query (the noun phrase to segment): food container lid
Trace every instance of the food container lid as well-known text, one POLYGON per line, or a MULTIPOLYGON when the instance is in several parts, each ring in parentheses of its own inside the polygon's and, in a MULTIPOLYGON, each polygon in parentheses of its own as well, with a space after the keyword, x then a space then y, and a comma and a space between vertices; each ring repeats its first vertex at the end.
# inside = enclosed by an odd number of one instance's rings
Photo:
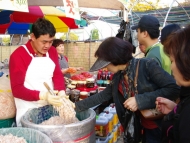
POLYGON ((77 84, 77 81, 71 81, 71 84, 77 84))
POLYGON ((97 84, 103 84, 104 81, 102 80, 97 80, 97 84))
POLYGON ((94 90, 91 90, 90 93, 96 93, 98 91, 94 90))
POLYGON ((88 92, 84 91, 82 91, 81 90, 80 95, 84 95, 88 96, 88 92))
POLYGON ((74 89, 75 90, 71 90, 70 94, 78 94, 79 95, 80 94, 80 90, 74 89))
POLYGON ((68 86, 67 84, 67 88, 73 89, 77 87, 74 85, 69 84, 68 86))
POLYGON ((87 78, 86 81, 89 82, 94 82, 96 80, 93 78, 87 78))
POLYGON ((85 84, 87 82, 83 81, 78 81, 77 84, 85 84))

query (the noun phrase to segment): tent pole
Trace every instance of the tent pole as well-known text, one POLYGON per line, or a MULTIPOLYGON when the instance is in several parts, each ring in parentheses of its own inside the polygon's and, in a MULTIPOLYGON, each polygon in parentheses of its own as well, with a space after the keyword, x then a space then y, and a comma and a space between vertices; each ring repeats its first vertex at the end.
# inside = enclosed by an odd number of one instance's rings
POLYGON ((13 33, 10 38, 10 45, 12 45, 12 42, 14 35, 13 33))
POLYGON ((20 35, 20 41, 16 44, 18 45, 22 44, 23 40, 23 35, 24 34, 20 35))
POLYGON ((172 4, 176 1, 174 0, 171 2, 171 3, 166 15, 164 20, 163 27, 165 26, 166 22, 167 19, 172 6, 174 5, 172 4))

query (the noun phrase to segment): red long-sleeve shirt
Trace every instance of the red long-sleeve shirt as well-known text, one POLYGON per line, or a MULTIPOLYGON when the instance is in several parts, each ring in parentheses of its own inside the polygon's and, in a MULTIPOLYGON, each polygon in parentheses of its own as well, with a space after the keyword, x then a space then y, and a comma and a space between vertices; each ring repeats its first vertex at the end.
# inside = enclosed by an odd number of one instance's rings
MULTIPOLYGON (((9 67, 10 73, 10 77, 12 92, 14 97, 22 99, 28 101, 35 101, 39 100, 39 93, 40 91, 35 90, 31 90, 25 87, 24 84, 26 73, 27 70, 29 65, 31 62, 32 58, 25 49, 24 47, 20 46, 11 54, 10 58, 9 67)), ((50 47, 49 51, 48 51, 50 59, 55 63, 55 69, 53 75, 52 81, 53 81, 54 90, 65 90, 65 85, 64 81, 60 68, 58 61, 58 55, 56 50, 54 47, 50 47)), ((35 53, 31 45, 30 40, 26 43, 26 46, 31 54, 35 55, 35 53)))

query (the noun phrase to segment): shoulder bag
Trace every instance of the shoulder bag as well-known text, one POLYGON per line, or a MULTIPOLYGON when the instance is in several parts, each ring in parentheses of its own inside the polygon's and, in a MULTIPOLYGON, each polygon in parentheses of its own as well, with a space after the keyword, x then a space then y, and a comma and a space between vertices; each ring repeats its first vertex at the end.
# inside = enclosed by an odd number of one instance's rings
MULTIPOLYGON (((151 120, 153 120, 160 119, 164 117, 164 116, 165 115, 160 112, 155 108, 156 109, 150 109, 140 110, 140 111, 144 118, 151 120)), ((139 60, 137 65, 136 70, 134 81, 135 93, 135 95, 138 94, 137 85, 138 74, 139 64, 140 60, 139 60)))

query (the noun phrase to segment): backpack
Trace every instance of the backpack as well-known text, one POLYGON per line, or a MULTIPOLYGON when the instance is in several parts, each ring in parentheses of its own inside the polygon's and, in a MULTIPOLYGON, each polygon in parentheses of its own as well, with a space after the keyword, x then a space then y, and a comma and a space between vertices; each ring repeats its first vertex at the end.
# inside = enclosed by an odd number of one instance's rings
POLYGON ((165 116, 164 117, 162 123, 162 143, 179 143, 179 119, 181 111, 185 108, 185 106, 190 104, 190 96, 188 96, 188 97, 178 104, 170 113, 165 116))

